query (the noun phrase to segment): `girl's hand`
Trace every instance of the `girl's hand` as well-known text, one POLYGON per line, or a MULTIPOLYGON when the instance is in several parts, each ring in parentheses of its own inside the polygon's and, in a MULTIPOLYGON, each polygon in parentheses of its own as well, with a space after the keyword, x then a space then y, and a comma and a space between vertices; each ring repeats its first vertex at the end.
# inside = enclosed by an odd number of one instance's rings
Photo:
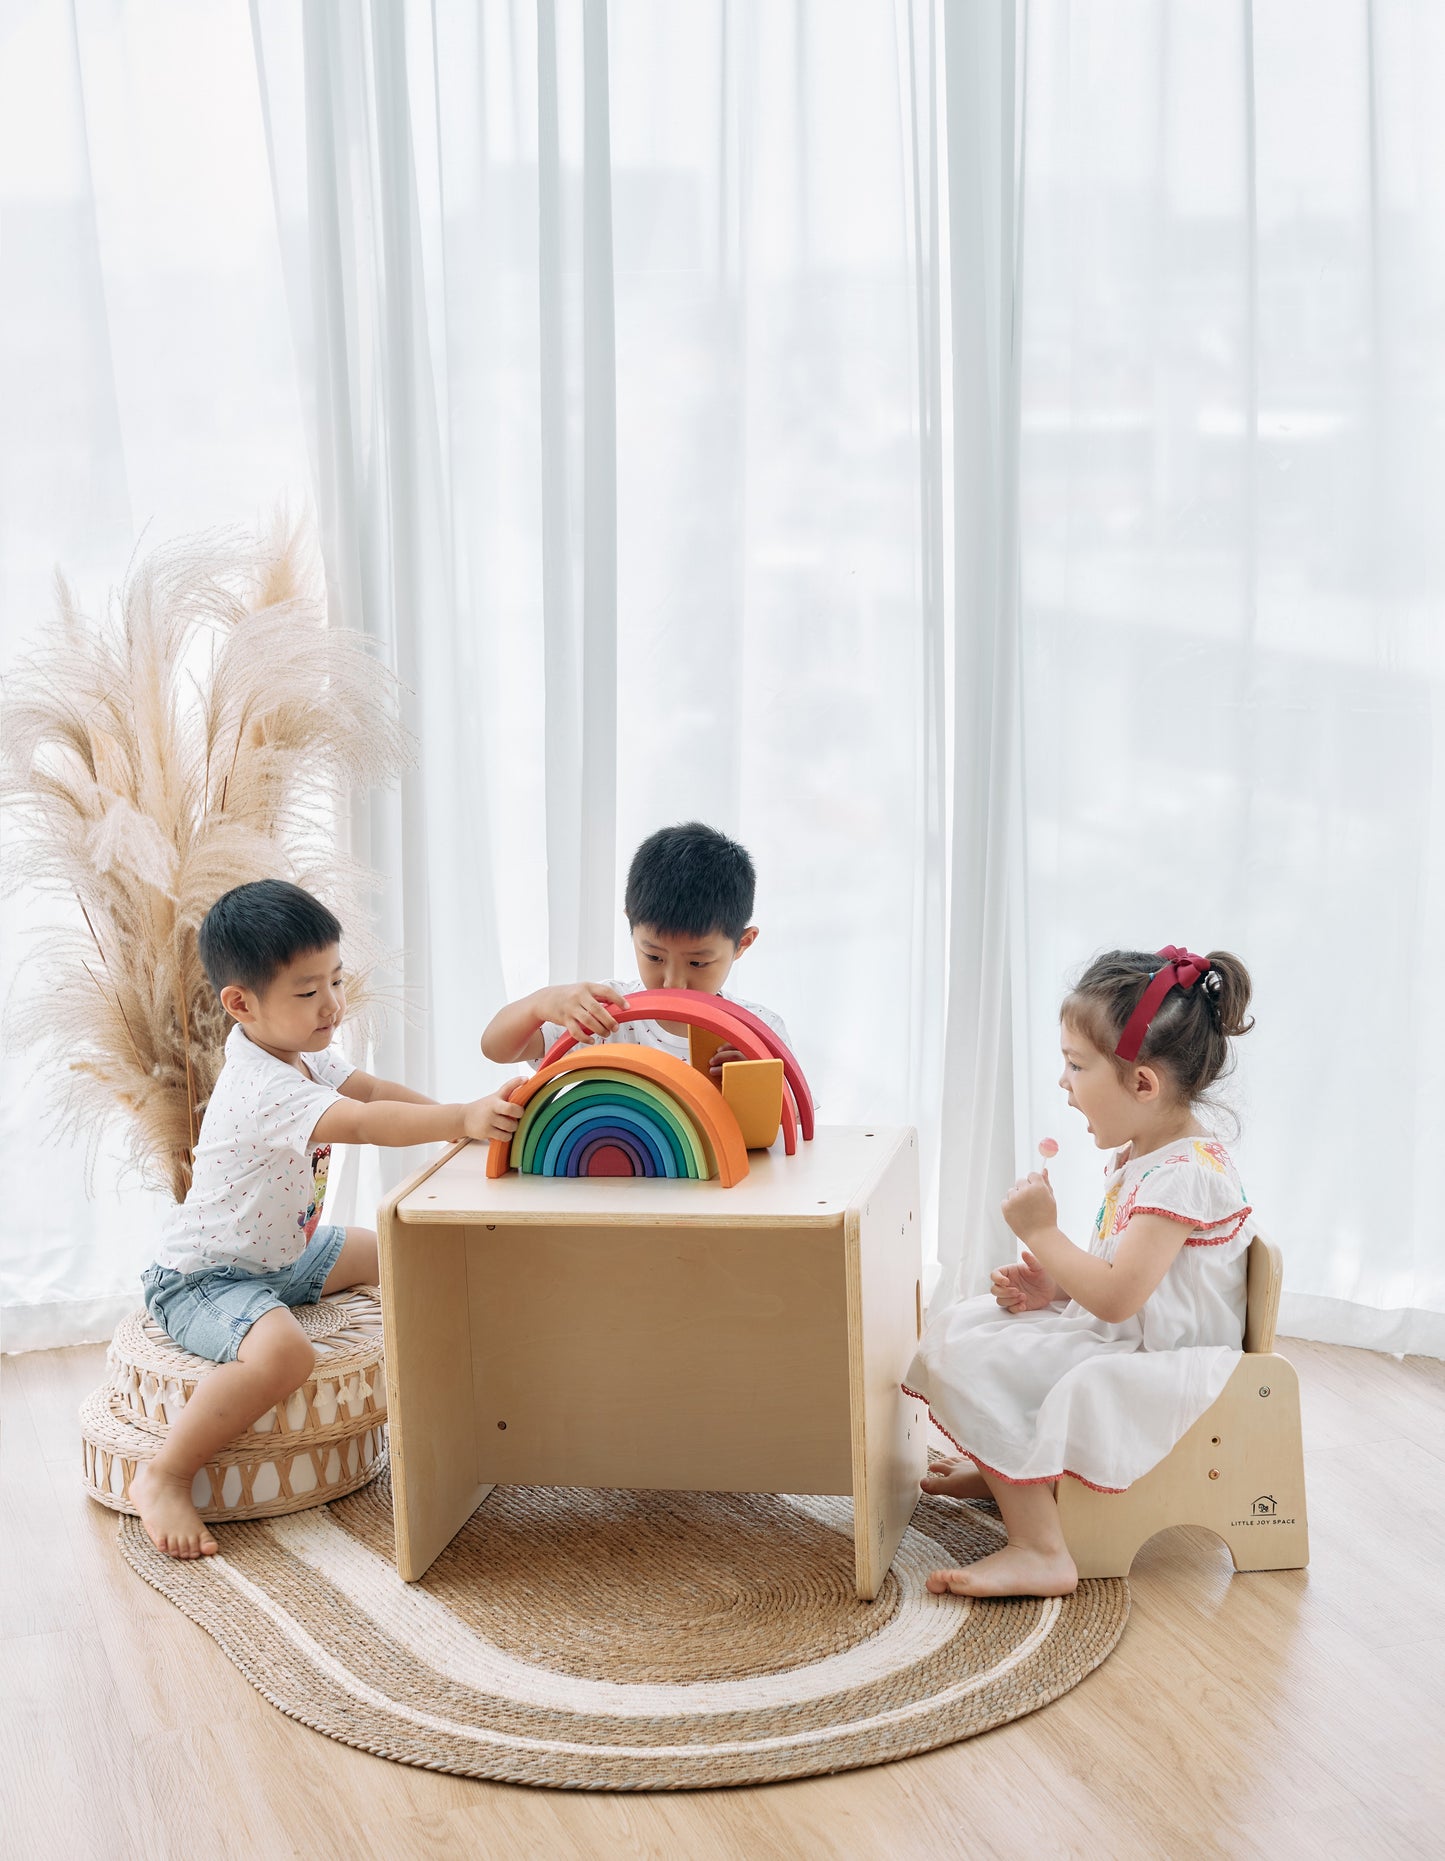
POLYGON ((615 1032, 619 1024, 608 1005, 626 1007, 625 997, 607 983, 581 983, 561 985, 541 991, 538 1007, 545 1021, 560 1025, 580 1042, 586 1043, 615 1032))
POLYGON ((1052 1303, 1060 1294, 1057 1285, 1032 1254, 1025 1249, 1023 1263, 996 1269, 991 1276, 991 1288, 997 1301, 1004 1310, 1013 1313, 1043 1309, 1052 1303))
POLYGON ((524 1108, 510 1101, 507 1094, 524 1082, 521 1075, 505 1083, 499 1092, 465 1105, 463 1109, 463 1135, 472 1141, 487 1142, 512 1139, 524 1108))
POLYGON ((1001 1204, 1005 1220, 1016 1235, 1025 1242, 1036 1232, 1058 1226, 1056 1204, 1046 1171, 1032 1173, 1017 1182, 1001 1204))

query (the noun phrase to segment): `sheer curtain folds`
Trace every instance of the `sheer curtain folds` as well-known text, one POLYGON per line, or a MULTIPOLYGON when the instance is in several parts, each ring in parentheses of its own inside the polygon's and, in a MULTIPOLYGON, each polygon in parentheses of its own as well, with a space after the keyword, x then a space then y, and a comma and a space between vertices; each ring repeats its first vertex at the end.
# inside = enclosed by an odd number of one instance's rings
MULTIPOLYGON (((98 611, 138 543, 265 514, 286 489, 305 496, 308 471, 245 8, 156 0, 137 5, 10 0, 0 11, 0 676, 29 649, 52 610, 52 572, 61 563, 89 612, 98 611)), ((46 1107, 51 1084, 7 1036, 0 1045, 0 1151, 5 1166, 6 1218, 0 1229, 0 1349, 9 1351, 105 1336, 134 1305, 162 1204, 122 1173, 117 1134, 103 1133, 94 1149, 52 1141, 46 1107)), ((40 937, 68 906, 14 885, 11 820, 0 818, 0 997, 46 987, 40 937)))
MULTIPOLYGON (((1258 1026, 1239 1049, 1237 1158, 1262 1223, 1286 1250, 1283 1330, 1378 1348, 1445 1355, 1445 1271, 1433 1187, 1445 1096, 1436 1056, 1445 1030, 1434 975, 1445 871, 1439 743, 1445 650, 1439 496, 1445 459, 1445 128, 1433 101, 1445 71, 1445 15, 1395 0, 1118 5, 1031 6, 1023 194, 1022 509, 1028 1020, 1017 1047, 1042 1063, 1030 1100, 1036 1129, 1057 1119, 1048 1058, 1060 988, 1081 959, 1099 946, 1231 948, 1256 978, 1258 1026)), ((1053 1174, 1073 1207, 1098 1193, 1095 1160, 1071 1144, 1053 1174)))
MULTIPOLYGON (((758 860, 762 938, 736 983, 787 1016, 831 1116, 923 1120, 933 1131, 942 1037, 947 719, 942 426, 938 283, 919 274, 914 238, 936 203, 917 198, 914 169, 933 160, 904 98, 911 82, 936 127, 942 69, 926 50, 905 70, 907 35, 936 44, 935 17, 857 0, 834 8, 545 1, 535 7, 296 9, 255 0, 253 18, 303 376, 327 383, 313 409, 327 550, 361 565, 338 591, 338 612, 361 600, 380 639, 399 639, 403 620, 386 569, 399 498, 435 525, 448 573, 412 601, 410 654, 423 756, 415 803, 398 803, 408 846, 423 814, 432 909, 423 924, 432 996, 470 970, 468 998, 510 996, 545 980, 630 973, 620 882, 636 842, 660 823, 697 814, 742 837, 758 860), (471 924, 438 902, 437 878, 450 855, 492 874, 502 978, 478 979, 471 924), (428 721, 461 710, 472 721, 454 770, 475 782, 479 816, 454 846, 449 755, 428 721), (418 219, 419 266, 393 281, 382 200, 392 173, 418 219), (427 403, 407 427, 391 423, 390 380, 427 403), (920 612, 924 504, 932 513, 927 614, 920 612), (450 611, 473 656, 449 661, 442 618, 450 611), (420 296, 403 324, 390 303, 409 277, 420 296), (934 361, 925 381, 916 336, 931 317, 934 361), (428 655, 442 674, 428 698, 428 655)), ((481 1001, 438 1057, 438 1085, 458 1091, 475 1078, 481 1001)), ((392 905, 410 953, 409 904, 392 905)))
MULTIPOLYGON (((401 673, 418 765, 397 793, 356 798, 349 849, 385 875, 376 906, 398 1003, 371 1064, 449 1098, 486 1089, 477 1035, 498 1002, 553 978, 631 973, 620 886, 633 846, 658 823, 700 815, 745 840, 759 864, 758 941, 734 981, 785 1015, 828 1120, 919 1124, 946 1297, 1014 1251, 997 1202, 1048 1132, 1065 1228, 1087 1232, 1100 1158, 1060 1114, 1055 1014, 1070 973, 1100 946, 1232 946, 1256 971, 1260 1025, 1241 1048, 1239 1156, 1255 1205, 1287 1254, 1286 1325, 1306 1334, 1445 1354, 1445 1270, 1433 1230, 1433 1138, 1445 1109, 1429 963, 1443 910, 1439 758, 1445 267, 1445 21, 1406 0, 1045 0, 985 7, 930 0, 480 0, 14 2, 0 21, 1 354, 0 651, 23 652, 58 558, 98 601, 147 521, 163 534, 254 514, 288 490, 315 503, 337 622, 362 628, 401 673)), ((76 1157, 50 1149, 7 1239, 6 1348, 92 1332, 133 1283, 154 1211, 102 1169, 92 1204, 76 1157)), ((8 1053, 0 1112, 7 1147, 40 1143, 39 1095, 8 1053)), ((45 905, 0 894, 7 982, 45 905)), ((381 1180, 352 1167, 347 1193, 364 1209, 381 1180)))

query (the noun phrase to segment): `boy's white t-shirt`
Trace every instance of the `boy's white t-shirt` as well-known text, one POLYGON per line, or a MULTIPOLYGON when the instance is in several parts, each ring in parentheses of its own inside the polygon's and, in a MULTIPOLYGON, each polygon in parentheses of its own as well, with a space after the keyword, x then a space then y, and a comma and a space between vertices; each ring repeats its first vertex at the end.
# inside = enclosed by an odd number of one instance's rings
MULTIPOLYGON (((670 1033, 657 1022, 640 1020, 622 1023, 613 1034, 593 1039, 592 1045, 608 1043, 633 1044, 658 1049, 686 1061, 689 1057, 688 1035, 670 1033)), ((719 990, 719 999, 732 1002, 762 1019, 786 1045, 790 1045, 785 1025, 781 1018, 767 1008, 719 990)), ((624 995, 640 993, 645 987, 638 977, 625 981, 611 981, 606 985, 624 995)), ((543 1023, 544 1053, 567 1032, 560 1024, 543 1023)))
POLYGON ((238 1024, 227 1037, 224 1062, 203 1118, 194 1158, 192 1182, 185 1202, 167 1214, 155 1263, 184 1274, 229 1265, 260 1274, 287 1267, 303 1253, 317 1226, 324 1195, 331 1146, 310 1147, 309 1140, 320 1118, 341 1095, 337 1089, 354 1070, 334 1045, 303 1058, 311 1079, 253 1042, 238 1024))

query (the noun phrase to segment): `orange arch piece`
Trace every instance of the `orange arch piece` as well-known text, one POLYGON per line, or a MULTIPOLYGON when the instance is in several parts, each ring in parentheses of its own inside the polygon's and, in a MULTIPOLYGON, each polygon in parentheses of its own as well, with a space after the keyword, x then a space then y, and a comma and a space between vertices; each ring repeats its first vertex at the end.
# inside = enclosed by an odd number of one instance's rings
MULTIPOLYGON (((561 1074, 602 1069, 632 1073, 676 1099, 692 1117, 708 1149, 716 1176, 722 1186, 732 1186, 749 1174, 747 1150, 737 1118, 711 1081, 681 1060, 659 1050, 623 1044, 610 1044, 565 1051, 558 1041, 548 1062, 509 1095, 512 1103, 524 1106, 540 1088, 561 1074)), ((500 1178, 510 1169, 511 1138, 491 1141, 486 1169, 489 1178, 500 1178)))

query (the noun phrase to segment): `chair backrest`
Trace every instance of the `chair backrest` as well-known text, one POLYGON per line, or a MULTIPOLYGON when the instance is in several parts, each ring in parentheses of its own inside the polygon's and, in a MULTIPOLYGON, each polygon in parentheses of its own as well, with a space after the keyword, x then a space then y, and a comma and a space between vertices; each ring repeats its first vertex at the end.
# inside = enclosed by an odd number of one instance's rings
POLYGON ((1278 1247, 1258 1233, 1249 1245, 1247 1264, 1247 1307, 1243 1350, 1252 1353, 1266 1353, 1273 1350, 1282 1280, 1282 1256, 1278 1247))

